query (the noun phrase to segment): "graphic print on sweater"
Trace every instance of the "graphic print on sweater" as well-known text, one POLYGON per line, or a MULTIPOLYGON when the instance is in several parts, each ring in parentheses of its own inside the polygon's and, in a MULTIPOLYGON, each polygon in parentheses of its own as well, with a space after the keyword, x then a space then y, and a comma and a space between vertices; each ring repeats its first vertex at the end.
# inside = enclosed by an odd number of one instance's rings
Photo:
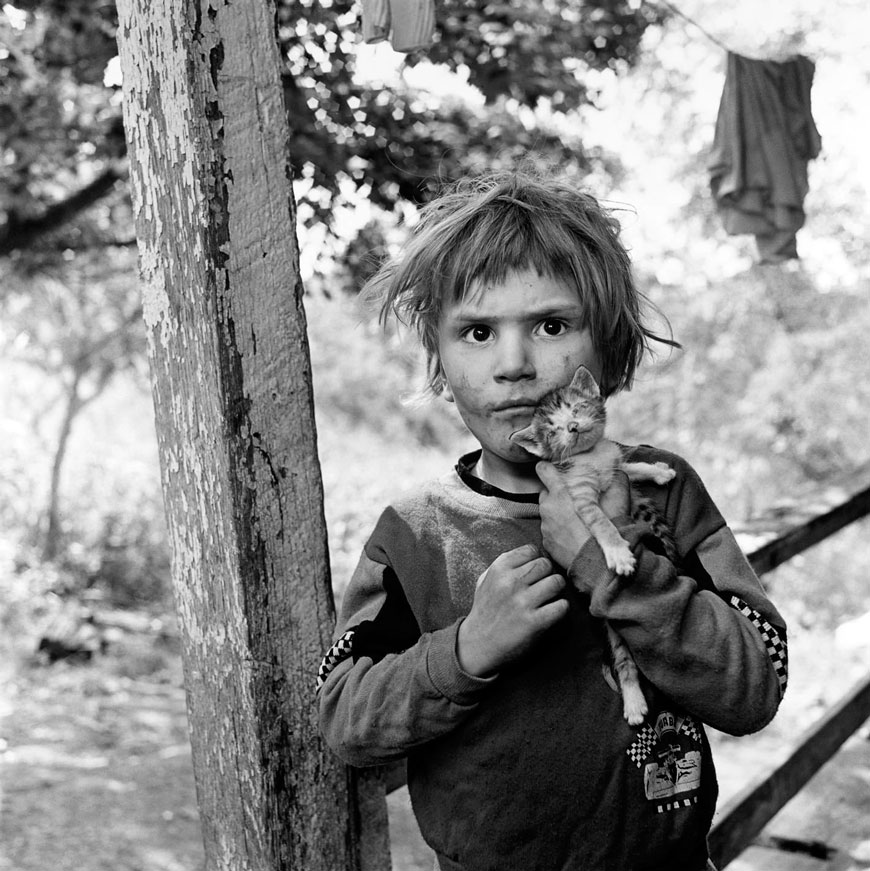
POLYGON ((646 724, 640 731, 635 741, 626 752, 643 775, 643 788, 646 799, 655 802, 658 814, 697 804, 702 772, 702 737, 700 731, 690 716, 675 714, 669 711, 661 711, 656 718, 654 725, 646 724))

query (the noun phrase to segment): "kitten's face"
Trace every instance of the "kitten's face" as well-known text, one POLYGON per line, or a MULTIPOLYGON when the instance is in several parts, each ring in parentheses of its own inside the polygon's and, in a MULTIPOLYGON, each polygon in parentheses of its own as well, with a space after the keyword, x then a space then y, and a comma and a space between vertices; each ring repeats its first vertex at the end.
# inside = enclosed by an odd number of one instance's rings
POLYGON ((546 460, 561 461, 573 455, 585 452, 594 447, 603 436, 606 422, 606 413, 603 399, 594 379, 585 367, 580 367, 570 385, 553 391, 543 398, 535 411, 532 421, 528 427, 513 434, 512 439, 534 455, 546 460))

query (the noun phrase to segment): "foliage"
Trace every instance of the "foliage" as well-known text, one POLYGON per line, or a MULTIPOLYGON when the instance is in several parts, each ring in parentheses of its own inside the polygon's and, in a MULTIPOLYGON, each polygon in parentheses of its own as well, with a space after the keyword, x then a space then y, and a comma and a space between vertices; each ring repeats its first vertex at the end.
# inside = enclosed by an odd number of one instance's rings
MULTIPOLYGON (((461 0, 448 0, 443 6, 438 42, 427 54, 433 63, 444 63, 450 70, 469 69, 469 83, 481 90, 489 104, 507 95, 521 105, 533 107, 544 101, 556 111, 570 111, 588 102, 594 102, 594 92, 584 81, 583 68, 623 70, 634 63, 639 54, 641 39, 647 27, 662 20, 662 11, 646 4, 605 0, 590 0, 585 3, 548 1, 533 3, 490 2, 482 4, 461 0)), ((410 63, 420 62, 419 53, 410 63)))
POLYGON ((587 68, 627 69, 636 59, 643 30, 661 19, 649 6, 619 0, 592 0, 561 3, 524 0, 515 3, 444 0, 438 4, 437 42, 429 51, 408 56, 409 69, 426 61, 458 74, 483 95, 486 104, 470 108, 455 100, 434 102, 398 83, 363 78, 355 67, 355 16, 351 0, 338 0, 327 5, 311 1, 279 4, 279 41, 287 61, 286 95, 293 136, 291 149, 300 171, 334 198, 341 176, 349 176, 374 204, 391 210, 399 201, 424 202, 442 177, 451 179, 534 150, 553 164, 583 166, 589 164, 578 136, 566 137, 524 124, 518 108, 534 109, 542 104, 561 114, 595 98, 583 81, 587 68))
MULTIPOLYGON (((356 68, 357 7, 348 0, 278 0, 277 37, 286 65, 283 89, 292 131, 291 149, 296 176, 310 180, 316 191, 309 201, 317 221, 329 220, 344 179, 368 193, 373 203, 391 209, 400 201, 421 202, 438 176, 455 177, 495 157, 504 161, 532 148, 556 162, 581 166, 588 160, 576 135, 569 140, 523 123, 515 108, 546 103, 559 113, 592 99, 582 79, 585 67, 626 67, 636 59, 641 35, 659 16, 628 0, 574 0, 570 3, 473 3, 466 0, 447 0, 439 4, 438 42, 431 55, 434 62, 466 73, 470 84, 484 93, 486 105, 475 109, 455 101, 428 101, 401 84, 366 80, 356 68)), ((107 202, 112 210, 128 209, 127 192, 115 182, 125 177, 126 154, 118 82, 105 74, 116 53, 117 14, 113 3, 49 0, 20 0, 0 16, 0 153, 4 156, 0 178, 0 254, 40 246, 65 247, 118 241, 118 226, 129 234, 131 221, 100 225, 89 212, 94 203, 107 202)), ((409 67, 423 62, 420 55, 408 59, 409 67)))
POLYGON ((9 264, 2 272, 3 286, 0 296, 0 308, 4 315, 0 334, 7 346, 12 348, 16 359, 55 377, 61 383, 68 383, 78 376, 86 396, 98 390, 100 383, 111 377, 106 373, 132 368, 145 380, 147 376, 143 363, 145 338, 139 289, 135 277, 135 257, 130 250, 78 251, 68 250, 61 252, 47 252, 38 263, 9 264))
POLYGON ((864 432, 870 391, 864 379, 856 378, 853 360, 860 354, 870 322, 870 307, 860 291, 821 295, 810 285, 804 295, 797 293, 801 276, 806 283, 808 277, 799 271, 783 274, 780 267, 755 267, 743 274, 688 293, 682 287, 654 288, 654 295, 671 317, 671 325, 684 350, 664 357, 643 369, 633 392, 614 399, 611 415, 613 430, 628 441, 656 440, 689 458, 702 472, 728 518, 737 523, 769 505, 859 466, 868 459, 864 432), (783 297, 774 278, 785 278, 788 296, 783 297))
MULTIPOLYGON (((54 557, 45 560, 46 512, 54 482, 53 461, 58 449, 58 433, 65 411, 59 399, 59 375, 17 360, 6 345, 0 382, 0 403, 9 411, 0 422, 4 453, 0 466, 0 551, 6 551, 13 566, 3 583, 22 590, 23 599, 39 599, 34 584, 46 584, 46 589, 63 597, 97 597, 105 606, 166 606, 169 601, 168 544, 166 536, 149 391, 142 377, 134 368, 121 368, 93 401, 83 406, 67 438, 64 464, 57 478, 59 534, 54 557)), ((145 363, 140 347, 137 364, 145 363)))
POLYGON ((145 384, 145 341, 138 290, 132 275, 132 262, 125 249, 100 252, 86 251, 45 252, 40 265, 25 259, 8 267, 4 290, 0 297, 0 314, 4 315, 0 336, 11 351, 10 360, 28 365, 45 374, 52 386, 43 401, 44 409, 53 406, 61 409, 53 451, 49 491, 44 508, 32 518, 32 533, 41 535, 45 559, 54 559, 62 543, 60 492, 64 461, 72 428, 84 408, 102 394, 119 373, 130 370, 145 384))
MULTIPOLYGON (((0 151, 3 157, 0 178, 0 253, 28 247, 94 203, 104 199, 109 209, 122 209, 127 193, 115 184, 124 174, 120 162, 126 154, 119 95, 102 83, 107 62, 117 53, 114 43, 113 8, 79 1, 70 3, 48 2, 22 2, 0 15, 0 151)), ((64 236, 63 245, 74 247, 113 237, 113 226, 97 219, 71 229, 64 236)), ((129 240, 130 217, 122 224, 129 240)))

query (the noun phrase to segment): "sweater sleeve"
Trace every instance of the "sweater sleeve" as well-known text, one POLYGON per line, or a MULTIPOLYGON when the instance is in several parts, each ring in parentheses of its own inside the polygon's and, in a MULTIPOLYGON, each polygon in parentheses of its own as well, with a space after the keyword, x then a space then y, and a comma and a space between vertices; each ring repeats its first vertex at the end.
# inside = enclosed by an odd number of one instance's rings
POLYGON ((606 619, 621 633, 645 678, 687 710, 718 730, 737 735, 757 731, 773 719, 787 682, 786 627, 695 472, 683 461, 670 455, 678 471, 665 506, 666 521, 674 533, 678 552, 677 567, 652 544, 649 525, 625 516, 614 521, 633 549, 638 564, 633 576, 616 577, 607 568, 595 542, 587 542, 568 572, 577 588, 590 594, 590 611, 594 616, 606 619))
MULTIPOLYGON (((480 679, 462 672, 456 653, 456 642, 460 619, 445 627, 421 634, 400 577, 392 563, 408 561, 391 558, 390 552, 410 547, 390 512, 385 512, 363 553, 345 595, 336 631, 336 640, 322 661, 318 676, 320 726, 328 744, 346 763, 358 766, 378 764, 405 756, 408 751, 448 732, 471 713, 492 679, 480 679)), ((426 578, 416 578, 414 582, 425 584, 426 578)))

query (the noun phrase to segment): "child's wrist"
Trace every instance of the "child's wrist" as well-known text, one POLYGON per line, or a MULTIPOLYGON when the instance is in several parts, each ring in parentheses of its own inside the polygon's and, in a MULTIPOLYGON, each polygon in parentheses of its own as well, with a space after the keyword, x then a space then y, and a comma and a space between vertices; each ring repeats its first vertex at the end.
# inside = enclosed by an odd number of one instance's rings
POLYGON ((428 649, 426 668, 435 689, 456 705, 467 706, 475 704, 478 700, 480 695, 498 676, 480 677, 464 672, 457 658, 457 639, 458 631, 463 621, 459 620, 449 627, 433 632, 431 642, 428 649))
POLYGON ((497 670, 497 666, 486 652, 467 617, 460 625, 456 639, 456 653, 457 661, 461 670, 472 677, 485 678, 493 676, 497 670))

